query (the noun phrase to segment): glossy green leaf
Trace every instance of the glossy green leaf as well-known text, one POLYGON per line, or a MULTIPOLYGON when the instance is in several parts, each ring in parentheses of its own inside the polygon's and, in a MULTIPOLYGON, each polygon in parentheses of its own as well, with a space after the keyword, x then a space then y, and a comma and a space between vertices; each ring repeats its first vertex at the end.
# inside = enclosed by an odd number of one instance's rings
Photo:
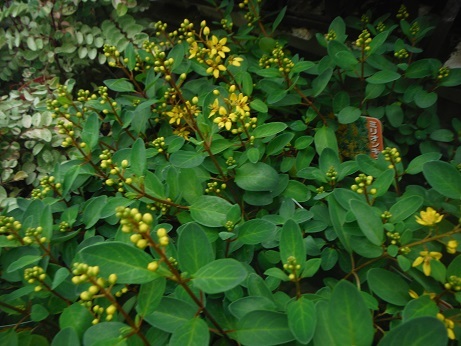
POLYGON ((210 227, 223 227, 227 220, 227 215, 230 210, 232 206, 228 201, 222 198, 215 196, 200 196, 194 200, 194 203, 190 207, 190 213, 193 220, 202 225, 210 227))
POLYGON ((192 151, 187 151, 181 150, 171 154, 170 159, 171 164, 176 167, 181 168, 193 168, 199 166, 204 161, 205 157, 203 153, 199 153, 192 151))
POLYGON ((107 200, 107 196, 103 195, 104 196, 93 197, 95 198, 90 199, 88 205, 87 203, 83 212, 83 216, 82 220, 86 227, 88 229, 94 226, 100 219, 100 214, 106 204, 107 200))
POLYGON ((134 143, 132 148, 129 162, 132 172, 139 177, 144 175, 146 167, 146 150, 143 138, 138 138, 134 143))
POLYGON ((303 237, 299 225, 293 220, 290 219, 285 222, 280 232, 280 256, 283 264, 287 263, 290 257, 295 257, 297 264, 301 265, 301 269, 302 271, 306 256, 306 252, 303 241, 303 237))
POLYGON ((100 125, 99 118, 96 113, 92 112, 86 117, 85 122, 83 126, 83 130, 81 134, 82 142, 86 143, 87 147, 91 150, 95 148, 98 143, 99 139, 100 131, 99 133, 100 125))
POLYGON ((80 346, 80 339, 75 329, 71 327, 68 327, 61 329, 54 337, 52 341, 51 346, 60 346, 64 345, 75 346, 80 346))
POLYGON ((325 126, 320 127, 322 128, 317 129, 314 138, 315 147, 318 154, 320 155, 325 148, 329 148, 338 153, 338 146, 335 132, 334 132, 333 128, 325 126))
POLYGON ((270 300, 271 301, 273 301, 273 295, 271 290, 268 286, 265 280, 260 276, 254 273, 250 273, 247 278, 246 285, 248 292, 249 296, 253 296, 264 297, 270 300))
POLYGON ((368 283, 373 293, 385 301, 398 306, 403 306, 411 300, 409 293, 410 288, 407 282, 399 275, 384 269, 378 268, 373 268, 368 271, 367 276, 368 283))
POLYGON ((43 320, 49 316, 49 311, 43 306, 39 304, 34 304, 33 306, 32 304, 31 310, 30 317, 32 321, 38 322, 43 320))
POLYGON ((130 328, 126 324, 119 322, 101 322, 97 324, 90 327, 84 334, 83 339, 83 344, 86 346, 109 345, 123 345, 127 342, 120 336, 123 336, 123 330, 126 328, 130 328))
POLYGON ((190 274, 194 274, 201 268, 214 260, 214 255, 212 247, 204 230, 196 223, 187 223, 179 235, 177 247, 177 259, 181 270, 190 274))
POLYGON ((394 127, 398 127, 402 125, 404 118, 404 114, 402 109, 400 105, 396 103, 386 106, 385 109, 386 115, 388 119, 390 124, 394 127))
POLYGON ((446 328, 444 324, 441 321, 434 317, 419 317, 417 318, 411 319, 406 322, 399 325, 385 334, 378 344, 378 346, 391 346, 400 345, 423 346, 431 345, 432 346, 446 346, 448 342, 448 338, 446 328))
POLYGON ((112 79, 104 80, 104 82, 103 82, 110 90, 118 92, 131 92, 135 91, 133 85, 128 79, 124 78, 121 78, 117 79, 112 79))
POLYGON ((384 237, 384 231, 382 221, 379 215, 376 214, 371 206, 364 202, 353 200, 350 203, 350 207, 352 212, 356 218, 360 228, 362 232, 370 242, 378 246, 382 244, 384 237))
POLYGON ((423 164, 423 174, 429 184, 438 192, 444 196, 449 198, 456 199, 461 199, 461 174, 455 167, 450 164, 446 162, 440 161, 431 161, 423 164))
POLYGON ((231 258, 224 259, 219 259, 209 263, 198 270, 193 276, 192 282, 194 286, 206 293, 212 294, 224 292, 240 284, 247 276, 247 272, 244 266, 236 260, 231 258))
POLYGON ((124 52, 126 59, 128 59, 128 62, 127 60, 126 65, 131 72, 135 67, 137 62, 136 57, 136 52, 135 52, 133 44, 130 42, 127 46, 124 52))
POLYGON ((423 169, 423 165, 427 162, 431 161, 435 161, 439 159, 442 155, 441 153, 435 152, 429 152, 418 156, 411 160, 407 167, 405 171, 408 174, 412 174, 412 175, 420 173, 423 169))
POLYGON ((241 188, 248 191, 270 191, 275 190, 279 182, 279 177, 276 170, 269 165, 265 163, 261 162, 255 163, 245 163, 240 168, 236 168, 235 183, 241 188))
POLYGON ((337 343, 334 337, 334 333, 337 331, 332 330, 331 320, 329 313, 329 302, 325 300, 320 300, 315 304, 316 312, 316 317, 317 321, 314 336, 313 343, 314 345, 335 346, 342 346, 337 343))
POLYGON ((348 345, 367 346, 372 344, 374 333, 373 322, 371 314, 361 294, 353 284, 342 279, 334 288, 330 300, 329 305, 330 329, 334 332, 333 337, 338 345, 348 345))
POLYGON ((288 325, 296 340, 302 344, 308 344, 313 338, 317 322, 315 306, 313 302, 302 296, 299 299, 291 301, 287 306, 288 325))
POLYGON ((194 317, 194 318, 180 325, 173 333, 169 341, 168 345, 175 346, 204 346, 209 345, 210 335, 208 328, 208 326, 204 320, 199 317, 194 317))
POLYGON ((265 241, 271 241, 275 236, 276 226, 272 223, 268 221, 261 219, 255 219, 244 222, 241 226, 238 227, 238 240, 244 244, 250 244, 255 245, 261 243, 265 241))
POLYGON ((412 62, 405 72, 405 77, 410 78, 420 78, 429 77, 433 75, 438 70, 438 66, 437 68, 432 61, 436 59, 421 59, 416 61, 412 62))
POLYGON ((158 305, 159 305, 165 291, 166 285, 166 279, 163 277, 159 277, 151 281, 143 284, 140 287, 137 300, 136 310, 139 315, 142 316, 148 315, 154 312, 158 305))
POLYGON ((375 73, 371 76, 367 78, 366 77, 366 81, 371 84, 384 84, 398 80, 401 76, 399 73, 391 71, 387 71, 383 70, 384 71, 379 71, 375 73))
POLYGON ((262 138, 271 136, 277 134, 281 132, 287 128, 287 124, 280 122, 273 122, 269 123, 263 124, 255 128, 255 129, 252 134, 256 138, 262 138))
POLYGON ((437 305, 434 300, 431 299, 429 295, 423 295, 415 299, 411 300, 404 308, 402 313, 402 317, 403 323, 411 319, 424 316, 430 316, 435 317, 439 311, 437 305))
POLYGON ((253 311, 276 311, 276 306, 274 302, 269 299, 265 297, 255 296, 247 296, 236 300, 229 304, 228 310, 238 319, 241 319, 248 314, 253 311))
POLYGON ((117 283, 140 284, 148 282, 158 277, 158 274, 148 270, 147 266, 154 259, 145 252, 137 248, 121 242, 112 241, 91 245, 82 249, 77 256, 79 261, 92 266, 99 266, 101 275, 107 277, 113 273, 117 275, 117 283))
POLYGON ((395 204, 393 204, 389 210, 392 216, 389 221, 393 223, 397 223, 398 222, 403 221, 409 217, 414 215, 415 212, 419 210, 422 205, 424 201, 422 197, 415 195, 411 196, 400 198, 395 204))
POLYGON ((312 81, 313 94, 313 98, 321 94, 324 90, 328 84, 331 78, 333 73, 333 68, 329 68, 324 71, 312 81))
POLYGON ((448 143, 453 141, 455 136, 453 132, 453 131, 446 129, 438 129, 430 133, 430 138, 436 141, 438 141, 448 143))
POLYGON ((360 109, 356 107, 351 106, 347 106, 340 111, 338 115, 338 121, 342 124, 349 124, 354 122, 358 120, 360 117, 362 113, 360 109))
POLYGON ((262 100, 258 99, 253 99, 250 103, 250 105, 251 109, 261 113, 266 113, 268 112, 268 108, 266 104, 262 100))
POLYGON ((169 333, 174 332, 177 328, 193 318, 197 311, 197 307, 193 306, 185 301, 170 297, 163 297, 160 303, 157 307, 154 312, 148 315, 144 316, 144 320, 153 326, 169 333))
POLYGON ((91 326, 93 321, 94 317, 86 307, 77 302, 65 308, 62 313, 59 317, 59 326, 61 330, 62 330, 68 327, 74 329, 80 339, 86 330, 91 326))
POLYGON ((13 262, 7 267, 6 272, 10 273, 22 268, 29 266, 33 264, 36 264, 41 260, 42 256, 40 255, 26 255, 13 262))
POLYGON ((266 311, 254 311, 247 314, 241 319, 238 321, 235 334, 238 341, 242 344, 250 346, 265 345, 265 346, 278 345, 291 341, 295 338, 289 329, 287 315, 278 312, 266 311))

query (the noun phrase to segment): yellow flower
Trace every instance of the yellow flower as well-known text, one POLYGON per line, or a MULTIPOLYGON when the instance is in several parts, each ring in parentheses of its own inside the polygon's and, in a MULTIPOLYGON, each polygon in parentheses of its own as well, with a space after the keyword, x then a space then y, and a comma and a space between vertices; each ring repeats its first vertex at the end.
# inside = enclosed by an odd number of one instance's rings
POLYGON ((441 215, 432 208, 431 207, 427 207, 426 211, 422 211, 421 210, 420 215, 422 217, 416 216, 416 222, 424 226, 432 226, 438 223, 442 220, 443 216, 444 215, 441 215))
POLYGON ((176 123, 176 125, 179 125, 182 117, 183 117, 183 113, 181 108, 178 106, 174 106, 171 111, 166 112, 166 113, 171 119, 169 120, 169 124, 173 124, 176 123))
POLYGON ((227 110, 223 107, 221 106, 219 110, 219 114, 222 116, 216 117, 212 122, 217 123, 219 128, 221 128, 225 127, 228 131, 231 130, 233 122, 237 121, 237 115, 234 113, 230 113, 228 114, 227 110))
POLYGON ((209 117, 211 117, 215 114, 219 112, 220 107, 219 102, 220 101, 216 98, 213 103, 214 104, 209 105, 210 111, 209 117))
POLYGON ((189 59, 191 59, 197 56, 197 54, 200 50, 200 48, 197 43, 197 42, 194 41, 190 46, 189 50, 190 56, 189 54, 189 59))
POLYGON ((233 94, 230 94, 230 98, 228 100, 229 104, 235 107, 236 112, 240 114, 241 116, 245 116, 246 112, 250 112, 250 108, 248 105, 248 96, 245 96, 241 93, 237 95, 235 93, 231 93, 233 94))
POLYGON ((215 78, 219 78, 219 73, 222 71, 226 71, 226 67, 222 64, 221 63, 221 57, 217 56, 215 60, 211 60, 211 59, 206 60, 206 64, 209 66, 206 72, 213 75, 215 78))
POLYGON ((439 252, 433 251, 420 251, 420 256, 415 259, 412 265, 412 267, 416 267, 422 264, 423 264, 423 271, 426 276, 430 276, 431 272, 431 268, 430 263, 434 259, 439 261, 442 256, 443 255, 439 252))
POLYGON ((229 64, 234 66, 239 67, 241 66, 241 62, 243 61, 243 58, 237 57, 230 57, 228 61, 229 64))
POLYGON ((223 38, 219 40, 214 34, 211 39, 211 40, 207 41, 207 44, 210 50, 209 53, 209 57, 212 58, 217 54, 222 58, 224 59, 225 57, 225 53, 230 52, 230 49, 226 46, 225 45, 227 42, 227 38, 223 38))
POLYGON ((454 327, 455 327, 454 323, 451 319, 447 318, 441 313, 437 313, 437 318, 444 323, 447 330, 448 338, 452 340, 455 340, 456 338, 454 331, 454 327))
POLYGON ((188 140, 189 139, 190 131, 188 131, 186 127, 179 127, 181 128, 177 128, 173 131, 173 135, 174 134, 178 136, 182 137, 186 140, 188 140))

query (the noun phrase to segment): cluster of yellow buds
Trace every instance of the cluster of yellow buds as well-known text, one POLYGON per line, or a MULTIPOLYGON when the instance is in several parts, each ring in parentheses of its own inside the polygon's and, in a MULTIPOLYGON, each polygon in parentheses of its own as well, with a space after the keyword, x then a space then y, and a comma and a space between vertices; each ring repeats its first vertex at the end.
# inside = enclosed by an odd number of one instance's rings
POLYGON ((103 50, 104 54, 108 59, 109 63, 108 61, 109 66, 114 67, 119 66, 120 62, 120 53, 115 46, 105 45, 104 44, 103 50))
POLYGON ((48 238, 41 236, 43 232, 43 227, 39 226, 37 227, 32 227, 28 228, 25 232, 25 236, 21 239, 25 245, 38 244, 42 244, 46 242, 48 238))
POLYGON ((166 149, 165 138, 163 137, 159 137, 152 141, 152 145, 156 148, 159 153, 165 152, 164 151, 165 147, 166 149))
POLYGON ((458 292, 461 291, 461 277, 455 276, 456 275, 451 275, 448 279, 448 280, 444 285, 446 289, 451 290, 458 292))
POLYGON ((9 240, 15 240, 15 239, 19 240, 21 237, 18 232, 22 229, 22 224, 13 217, 9 217, 2 215, 0 215, 0 235, 6 235, 8 241, 9 240))
POLYGON ((328 41, 332 41, 336 39, 337 37, 337 35, 334 29, 330 29, 327 34, 324 35, 325 39, 328 41))
POLYGON ((359 36, 355 43, 357 47, 361 48, 364 51, 368 51, 371 49, 370 44, 372 41, 371 36, 368 30, 366 29, 365 28, 359 36))
POLYGON ((399 9, 396 15, 396 18, 402 20, 404 20, 408 18, 409 16, 409 14, 405 5, 403 4, 402 4, 399 9))
POLYGON ((215 182, 211 182, 207 183, 207 188, 205 189, 205 193, 209 194, 210 193, 214 193, 219 194, 222 190, 226 189, 227 185, 225 183, 219 184, 218 182, 214 181, 215 182))
POLYGON ((379 32, 383 32, 386 28, 386 26, 383 22, 379 22, 376 27, 376 30, 379 32))
POLYGON ((94 100, 97 99, 97 95, 93 93, 92 94, 89 90, 85 90, 81 89, 77 92, 77 101, 81 102, 85 102, 90 100, 94 100))
MULTIPOLYGON (((58 133, 65 136, 61 144, 61 146, 65 148, 74 145, 75 142, 76 144, 76 138, 75 125, 71 122, 66 122, 61 120, 57 122, 58 133)), ((70 118, 70 114, 67 113, 63 115, 66 119, 70 118)), ((82 147, 83 142, 81 142, 80 145, 82 147)), ((84 145, 83 145, 84 148, 86 146, 84 145)))
POLYGON ((62 185, 61 183, 57 183, 54 176, 44 176, 40 181, 40 187, 32 190, 31 194, 31 198, 34 199, 42 199, 48 196, 50 192, 54 191, 55 192, 59 194, 62 192, 62 185))
POLYGON ((292 281, 296 281, 298 277, 297 272, 301 269, 301 265, 297 263, 297 259, 293 256, 289 256, 287 260, 287 263, 284 264, 283 267, 285 271, 289 272, 288 278, 292 281))
POLYGON ((228 31, 232 31, 233 27, 233 23, 232 20, 229 20, 225 18, 223 18, 220 23, 222 26, 224 30, 228 31))
POLYGON ((270 55, 264 55, 260 58, 259 62, 259 66, 263 68, 269 68, 273 67, 278 68, 279 72, 289 73, 294 66, 294 64, 291 58, 287 57, 283 48, 277 43, 270 55))
POLYGON ((169 243, 169 239, 167 231, 165 228, 159 228, 156 233, 158 238, 158 241, 159 245, 164 247, 168 245, 169 243))
POLYGON ((362 25, 366 26, 369 23, 370 19, 368 15, 364 14, 363 13, 360 19, 360 20, 362 24, 362 25))
POLYGON ((325 174, 327 178, 327 181, 332 185, 334 185, 337 181, 338 176, 338 172, 336 170, 332 165, 325 174))
POLYGON ((392 217, 392 214, 388 211, 384 211, 380 216, 384 224, 385 223, 392 217))
POLYGON ((399 233, 397 232, 390 232, 390 231, 386 233, 386 236, 390 239, 390 243, 393 245, 397 245, 400 241, 400 237, 401 237, 399 233))
POLYGON ((405 59, 409 57, 409 54, 407 50, 403 48, 399 50, 394 53, 394 56, 399 59, 405 59))
POLYGON ((224 224, 224 226, 228 232, 232 232, 233 231, 235 226, 234 222, 233 222, 229 220, 224 224))
POLYGON ((410 253, 411 252, 411 248, 407 246, 404 246, 399 248, 399 253, 403 255, 406 255, 410 253))
POLYGON ((415 36, 419 33, 420 29, 420 24, 419 26, 418 22, 414 22, 411 26, 409 30, 411 35, 414 36, 415 36))
POLYGON ((458 246, 459 244, 457 240, 453 239, 452 239, 448 241, 446 245, 446 249, 447 253, 451 254, 455 254, 457 251, 458 246))
MULTIPOLYGON (((355 178, 355 182, 357 183, 351 186, 352 191, 356 192, 359 194, 367 193, 367 187, 371 185, 373 181, 373 177, 372 176, 368 176, 364 174, 359 174, 359 176, 355 178)), ((378 191, 374 188, 373 188, 369 190, 370 195, 375 195, 378 191)))
POLYGON ((255 6, 260 4, 263 0, 243 0, 239 5, 240 10, 241 9, 247 9, 247 11, 244 16, 244 17, 248 22, 248 26, 253 26, 254 22, 255 22, 260 19, 259 18, 259 6, 255 6))
POLYGON ((226 165, 229 167, 235 166, 237 162, 234 158, 235 157, 230 156, 232 157, 228 157, 226 160, 226 165))
POLYGON ((72 229, 70 224, 66 221, 61 221, 59 225, 59 231, 62 232, 66 232, 71 230, 72 229))
MULTIPOLYGON (((147 206, 148 209, 154 211, 160 211, 162 215, 165 215, 168 211, 170 207, 170 205, 163 203, 159 201, 155 201, 154 203, 147 206)), ((169 197, 165 199, 169 202, 171 202, 171 197, 170 199, 169 197)))
POLYGON ((138 248, 143 249, 148 246, 148 240, 143 236, 148 234, 154 221, 152 215, 149 213, 142 213, 136 208, 129 209, 131 208, 118 207, 116 211, 116 215, 120 220, 121 228, 122 232, 127 233, 135 233, 129 238, 138 248))
POLYGON ((445 326, 447 330, 448 338, 451 340, 455 340, 456 338, 456 336, 454 332, 455 325, 453 321, 445 316, 441 313, 437 313, 437 318, 444 323, 445 326))
POLYGON ((37 292, 42 290, 43 288, 43 282, 44 282, 46 278, 46 274, 43 268, 38 266, 33 266, 35 267, 25 269, 24 272, 24 278, 28 283, 32 284, 36 284, 36 287, 33 289, 37 292))
POLYGON ((384 157, 385 160, 390 162, 389 166, 387 167, 390 169, 394 169, 397 163, 400 163, 401 161, 400 153, 398 152, 397 148, 392 148, 388 147, 382 151, 382 153, 384 157))
POLYGON ((448 77, 450 73, 450 68, 446 66, 442 66, 439 70, 438 72, 437 79, 440 80, 448 77))

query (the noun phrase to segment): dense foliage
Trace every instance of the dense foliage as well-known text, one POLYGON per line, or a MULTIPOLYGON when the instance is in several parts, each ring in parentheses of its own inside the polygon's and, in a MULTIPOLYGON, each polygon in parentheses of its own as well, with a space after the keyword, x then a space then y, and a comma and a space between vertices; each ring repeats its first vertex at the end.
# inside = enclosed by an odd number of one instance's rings
POLYGON ((223 1, 218 10, 223 15, 222 28, 186 20, 175 30, 167 30, 166 23, 155 23, 156 33, 140 44, 129 42, 122 51, 110 43, 103 46, 104 57, 120 78, 108 78, 92 90, 80 89, 73 79, 59 86, 46 103, 66 155, 26 198, 4 198, 0 217, 1 315, 5 325, 0 334, 1 344, 138 345, 186 345, 231 344, 254 345, 308 344, 315 345, 446 345, 460 339, 461 268, 459 255, 461 183, 459 138, 461 125, 458 119, 439 121, 437 88, 461 85, 461 70, 447 68, 435 59, 418 59, 418 44, 431 30, 424 18, 409 19, 404 7, 396 14, 374 19, 370 16, 348 22, 336 17, 326 34, 316 36, 327 52, 320 61, 309 61, 291 53, 277 33, 284 11, 271 23, 265 25, 257 1, 245 0, 234 11, 244 11, 248 26, 234 27, 232 19, 233 4, 223 1), (362 115, 382 120, 386 147, 378 152, 367 146, 368 129, 363 126, 362 115))

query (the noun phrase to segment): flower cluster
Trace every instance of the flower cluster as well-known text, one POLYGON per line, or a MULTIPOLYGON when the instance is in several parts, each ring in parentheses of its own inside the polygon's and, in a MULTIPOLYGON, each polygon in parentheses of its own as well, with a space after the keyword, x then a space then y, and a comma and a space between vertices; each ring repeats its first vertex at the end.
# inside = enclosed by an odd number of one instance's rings
POLYGON ((453 321, 445 316, 441 313, 437 313, 437 318, 444 323, 445 326, 447 330, 448 338, 452 340, 455 340, 456 338, 454 331, 455 325, 453 321))
POLYGON ((448 279, 448 280, 444 285, 446 289, 451 290, 458 292, 461 291, 461 277, 455 276, 456 275, 451 275, 448 279))
POLYGON ((291 256, 287 258, 287 263, 284 264, 283 267, 285 271, 289 272, 288 278, 292 281, 296 281, 298 276, 297 275, 298 271, 301 269, 301 265, 299 264, 298 263, 296 258, 292 256, 291 256))
POLYGON ((359 36, 355 43, 356 46, 360 48, 364 51, 368 51, 371 49, 370 44, 372 41, 370 33, 367 29, 364 29, 360 35, 359 36))
POLYGON ((213 182, 207 183, 207 188, 205 189, 205 193, 210 194, 210 193, 214 193, 219 194, 222 190, 226 189, 227 185, 225 183, 219 184, 218 182, 214 181, 213 182))
POLYGON ((394 57, 398 58, 399 59, 405 59, 409 57, 409 54, 407 50, 403 48, 399 50, 394 53, 394 57))
POLYGON ((402 20, 404 20, 408 18, 409 16, 409 14, 405 5, 403 4, 402 4, 399 9, 396 15, 396 18, 402 20))
POLYGON ((385 160, 390 162, 390 163, 388 167, 390 169, 394 169, 397 163, 400 163, 401 161, 400 153, 398 152, 397 148, 393 148, 387 147, 386 149, 382 151, 382 153, 384 157, 385 160))
MULTIPOLYGON (((368 176, 364 174, 359 174, 359 176, 355 178, 355 180, 356 184, 352 185, 351 189, 359 194, 367 193, 367 187, 371 185, 373 181, 373 177, 372 176, 368 176)), ((373 188, 369 190, 369 194, 373 195, 377 193, 377 189, 373 188)))
POLYGON ((34 289, 36 292, 41 291, 43 288, 43 282, 44 282, 46 278, 46 274, 43 268, 39 266, 35 266, 31 268, 26 268, 24 271, 24 279, 30 284, 36 284, 36 285, 34 289))
POLYGON ((263 68, 269 68, 273 67, 277 68, 280 72, 285 73, 289 73, 294 66, 294 64, 291 58, 287 57, 285 52, 282 46, 277 42, 275 46, 270 55, 264 55, 260 58, 259 62, 259 66, 263 68))
POLYGON ((440 80, 448 77, 450 73, 450 68, 446 66, 441 66, 443 67, 440 67, 438 72, 437 79, 440 80))
POLYGON ((326 35, 325 33, 325 39, 328 41, 332 41, 336 39, 337 37, 337 35, 335 31, 336 30, 330 29, 326 35))
POLYGON ((130 238, 130 239, 138 248, 143 249, 148 246, 148 240, 144 235, 148 235, 151 228, 153 222, 153 218, 150 213, 146 213, 142 214, 137 208, 129 209, 131 208, 118 207, 116 212, 116 216, 121 219, 120 221, 121 227, 121 231, 125 233, 133 233, 130 238))
POLYGON ((0 216, 0 235, 6 235, 7 240, 17 240, 22 239, 18 232, 22 229, 22 224, 13 217, 9 217, 1 215, 0 216))
POLYGON ((106 45, 105 44, 103 48, 104 54, 107 57, 109 66, 114 67, 120 66, 120 53, 115 46, 106 45))
POLYGON ((60 194, 62 191, 62 184, 56 181, 54 176, 44 176, 40 181, 40 187, 32 190, 31 194, 31 198, 34 199, 42 199, 48 196, 49 196, 50 192, 54 191, 55 193, 60 194))
POLYGON ((446 245, 446 249, 447 253, 451 254, 455 254, 457 251, 458 246, 459 244, 457 240, 453 239, 452 239, 448 241, 446 245))

